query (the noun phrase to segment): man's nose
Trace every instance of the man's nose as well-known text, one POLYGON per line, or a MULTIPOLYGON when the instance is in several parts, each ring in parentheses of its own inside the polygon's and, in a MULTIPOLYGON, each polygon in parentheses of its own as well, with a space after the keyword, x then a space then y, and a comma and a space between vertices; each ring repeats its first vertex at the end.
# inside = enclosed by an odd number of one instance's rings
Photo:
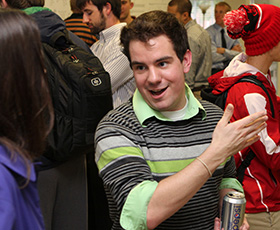
POLYGON ((154 84, 160 82, 161 80, 161 79, 160 75, 156 69, 157 68, 150 68, 149 71, 148 76, 148 80, 149 82, 154 84))
POLYGON ((83 14, 83 23, 87 24, 89 21, 89 20, 88 16, 84 13, 83 14))

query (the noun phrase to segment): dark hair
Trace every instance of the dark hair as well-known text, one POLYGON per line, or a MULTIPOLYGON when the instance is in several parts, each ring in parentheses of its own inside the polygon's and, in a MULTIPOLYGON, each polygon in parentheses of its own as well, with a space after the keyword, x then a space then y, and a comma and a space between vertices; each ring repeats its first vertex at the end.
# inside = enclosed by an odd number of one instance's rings
POLYGON ((96 6, 101 13, 102 11, 104 6, 108 3, 110 3, 112 10, 113 14, 119 19, 120 19, 121 9, 121 0, 76 0, 76 3, 77 7, 81 9, 81 10, 85 7, 86 3, 90 3, 90 2, 96 6))
POLYGON ((9 7, 16 9, 23 9, 34 6, 39 6, 43 7, 45 3, 45 0, 6 0, 7 3, 9 7))
POLYGON ((182 24, 177 20, 175 16, 169 13, 162 11, 150 11, 139 16, 134 20, 127 26, 122 29, 121 36, 121 43, 123 46, 123 52, 128 58, 131 62, 129 51, 129 45, 130 41, 134 40, 138 40, 142 42, 146 42, 152 38, 157 37, 161 35, 166 35, 170 39, 172 43, 177 56, 182 62, 185 54, 189 48, 186 30, 182 24))
POLYGON ((0 9, 0 82, 1 87, 0 94, 0 143, 12 152, 11 158, 19 154, 26 160, 32 160, 41 155, 44 151, 46 138, 51 129, 53 122, 53 112, 43 62, 43 54, 40 37, 39 29, 33 19, 20 10, 10 9, 0 9))
POLYGON ((188 13, 191 18, 192 4, 189 0, 171 0, 168 4, 168 6, 177 6, 177 11, 181 14, 185 13, 183 12, 188 12, 188 13))
POLYGON ((76 4, 76 0, 70 0, 70 7, 72 12, 75 13, 82 13, 82 11, 78 8, 76 4))
POLYGON ((228 11, 226 12, 231 11, 231 7, 227 2, 221 1, 223 2, 218 2, 215 6, 215 7, 218 6, 225 6, 229 9, 226 10, 228 11))

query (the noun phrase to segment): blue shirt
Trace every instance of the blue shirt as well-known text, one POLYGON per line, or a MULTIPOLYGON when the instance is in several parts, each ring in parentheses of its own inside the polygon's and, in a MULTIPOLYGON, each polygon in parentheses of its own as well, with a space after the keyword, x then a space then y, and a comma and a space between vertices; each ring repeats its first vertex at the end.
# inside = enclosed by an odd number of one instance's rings
POLYGON ((30 176, 29 174, 30 181, 24 188, 20 188, 25 184, 27 177, 28 179, 26 164, 21 156, 15 153, 15 157, 11 160, 11 153, 7 149, 0 145, 0 229, 7 230, 40 230, 44 229, 43 217, 40 210, 39 203, 39 196, 37 191, 36 182, 36 176, 34 167, 32 163, 28 162, 30 165, 30 176))
POLYGON ((226 47, 224 54, 221 54, 217 53, 217 48, 223 47, 222 46, 221 33, 222 27, 215 23, 206 29, 210 36, 212 41, 211 46, 212 55, 212 59, 213 65, 212 63, 212 68, 220 69, 224 69, 226 67, 224 64, 225 62, 229 62, 232 58, 239 54, 240 52, 232 50, 231 49, 236 45, 240 45, 239 41, 234 39, 231 39, 228 35, 226 31, 226 27, 225 29, 224 27, 225 31, 224 35, 225 37, 227 49, 226 47))

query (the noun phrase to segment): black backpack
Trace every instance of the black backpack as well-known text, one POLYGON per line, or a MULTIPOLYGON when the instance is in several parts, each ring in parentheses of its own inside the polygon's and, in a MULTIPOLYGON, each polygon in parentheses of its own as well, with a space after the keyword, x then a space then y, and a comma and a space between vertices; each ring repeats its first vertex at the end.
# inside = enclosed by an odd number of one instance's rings
MULTIPOLYGON (((272 117, 275 117, 274 113, 274 109, 273 105, 272 100, 266 88, 262 83, 262 82, 258 80, 256 76, 252 75, 250 75, 242 78, 234 84, 221 94, 217 95, 212 94, 212 89, 211 87, 205 88, 201 90, 201 96, 203 100, 206 100, 211 102, 217 105, 224 110, 227 97, 229 89, 234 85, 243 82, 249 82, 254 84, 260 87, 264 90, 267 95, 269 99, 271 111, 272 113, 272 117)), ((255 157, 255 153, 250 149, 249 153, 238 168, 237 171, 237 178, 241 184, 243 184, 244 174, 246 169, 250 164, 253 158, 255 157)))
POLYGON ((54 126, 48 138, 48 146, 43 156, 54 162, 61 162, 66 161, 70 158, 82 154, 86 154, 90 152, 94 153, 94 135, 97 125, 104 115, 113 108, 112 101, 111 83, 109 74, 104 70, 103 66, 97 57, 74 44, 70 38, 67 30, 55 33, 51 38, 49 44, 42 43, 45 56, 45 65, 47 72, 47 76, 55 114, 54 126))

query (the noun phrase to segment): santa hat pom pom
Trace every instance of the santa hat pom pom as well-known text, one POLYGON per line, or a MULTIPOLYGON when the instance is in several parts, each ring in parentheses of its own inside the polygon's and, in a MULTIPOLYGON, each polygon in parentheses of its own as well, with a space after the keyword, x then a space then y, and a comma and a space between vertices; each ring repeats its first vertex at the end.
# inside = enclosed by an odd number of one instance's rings
POLYGON ((241 32, 246 24, 248 23, 248 19, 247 15, 244 11, 240 10, 235 10, 228 12, 224 17, 224 23, 227 28, 227 30, 233 34, 237 34, 241 32))

